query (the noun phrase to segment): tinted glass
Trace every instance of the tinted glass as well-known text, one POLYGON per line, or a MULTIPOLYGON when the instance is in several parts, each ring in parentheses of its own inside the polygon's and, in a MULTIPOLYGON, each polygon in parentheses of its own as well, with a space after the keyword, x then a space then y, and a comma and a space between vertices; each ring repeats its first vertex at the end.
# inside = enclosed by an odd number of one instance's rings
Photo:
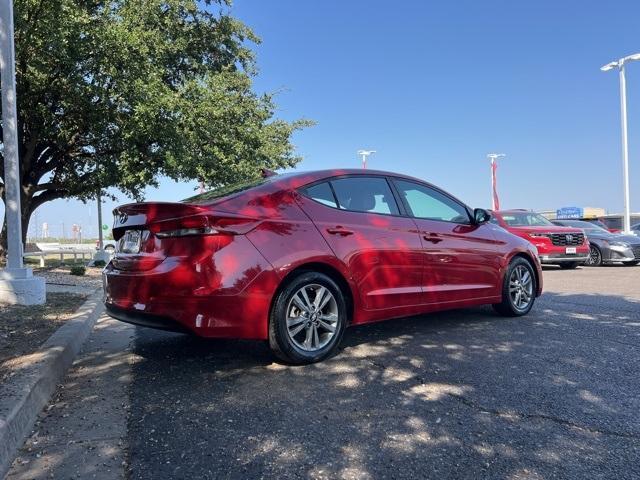
POLYGON ((469 223, 469 216, 465 207, 452 199, 436 190, 430 188, 426 186, 402 180, 395 180, 396 185, 400 193, 404 198, 410 209, 413 216, 420 218, 445 221, 459 223, 469 223))
POLYGON ((399 211, 397 205, 386 179, 378 177, 348 177, 331 181, 339 204, 339 208, 347 210, 362 212, 367 212, 398 215, 399 211))
POLYGON ((531 212, 510 212, 501 214, 505 223, 510 226, 551 226, 554 224, 546 218, 539 214, 531 212))
POLYGON ((245 191, 257 186, 261 185, 269 180, 269 178, 259 178, 228 185, 184 199, 182 202, 197 203, 220 198, 226 196, 245 191))
POLYGON ((305 195, 314 200, 322 204, 336 208, 337 206, 333 193, 329 184, 325 182, 307 188, 303 191, 305 195))

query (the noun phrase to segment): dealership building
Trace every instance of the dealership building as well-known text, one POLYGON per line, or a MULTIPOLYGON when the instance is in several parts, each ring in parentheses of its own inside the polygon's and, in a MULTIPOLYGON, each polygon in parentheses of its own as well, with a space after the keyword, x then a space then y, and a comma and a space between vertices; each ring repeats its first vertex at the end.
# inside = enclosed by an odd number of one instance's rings
MULTIPOLYGON (((574 207, 563 207, 556 210, 548 210, 539 212, 550 220, 556 219, 561 220, 575 219, 573 220, 592 220, 596 219, 600 220, 612 229, 623 230, 623 214, 608 214, 605 209, 593 207, 574 207)), ((631 226, 640 222, 640 213, 631 213, 631 226)))

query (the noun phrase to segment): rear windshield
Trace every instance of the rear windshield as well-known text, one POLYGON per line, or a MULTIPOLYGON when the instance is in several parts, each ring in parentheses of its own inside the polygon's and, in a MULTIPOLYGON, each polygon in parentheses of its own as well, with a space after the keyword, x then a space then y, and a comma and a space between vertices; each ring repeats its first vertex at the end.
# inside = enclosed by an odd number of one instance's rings
POLYGON ((182 202, 189 203, 202 203, 211 200, 227 196, 245 191, 263 184, 274 177, 269 178, 263 178, 247 180, 240 182, 220 187, 182 200, 182 202))

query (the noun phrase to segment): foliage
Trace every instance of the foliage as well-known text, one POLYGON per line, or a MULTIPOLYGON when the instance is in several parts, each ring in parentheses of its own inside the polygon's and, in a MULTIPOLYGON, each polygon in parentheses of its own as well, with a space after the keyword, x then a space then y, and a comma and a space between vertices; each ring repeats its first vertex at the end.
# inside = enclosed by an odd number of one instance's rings
POLYGON ((84 200, 94 198, 98 189, 113 186, 140 200, 147 185, 155 185, 162 174, 176 180, 200 179, 212 187, 259 176, 260 168, 276 169, 294 166, 299 160, 290 141, 293 132, 311 124, 305 120, 289 122, 274 118, 276 106, 272 94, 258 95, 252 91, 252 76, 257 72, 251 45, 260 41, 250 29, 229 14, 230 0, 15 0, 16 77, 18 94, 18 122, 23 184, 23 225, 38 206, 53 199, 75 197, 84 200))
POLYGON ((70 269, 70 274, 73 275, 77 276, 81 276, 85 275, 86 271, 86 267, 83 265, 72 265, 70 269))
POLYGON ((95 260, 93 264, 94 267, 104 267, 106 266, 106 262, 103 260, 95 260))

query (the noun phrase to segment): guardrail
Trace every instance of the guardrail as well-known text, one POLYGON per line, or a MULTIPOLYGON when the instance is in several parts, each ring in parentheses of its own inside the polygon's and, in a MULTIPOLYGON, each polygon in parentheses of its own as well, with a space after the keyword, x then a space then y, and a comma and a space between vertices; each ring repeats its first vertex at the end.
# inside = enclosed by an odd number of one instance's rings
POLYGON ((94 253, 95 253, 95 249, 60 248, 58 249, 54 249, 41 251, 27 252, 23 253, 23 257, 40 257, 40 267, 45 267, 45 257, 51 255, 59 255, 61 264, 64 263, 64 255, 73 255, 74 261, 77 261, 79 255, 83 259, 81 260, 85 260, 85 255, 88 255, 90 260, 92 258, 94 253))

